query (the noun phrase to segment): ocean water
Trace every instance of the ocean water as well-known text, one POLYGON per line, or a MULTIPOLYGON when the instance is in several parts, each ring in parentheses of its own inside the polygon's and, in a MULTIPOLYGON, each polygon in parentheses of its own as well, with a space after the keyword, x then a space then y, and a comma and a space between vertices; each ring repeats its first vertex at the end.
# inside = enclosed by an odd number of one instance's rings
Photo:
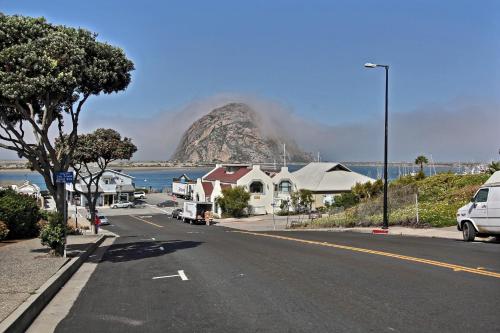
MULTIPOLYGON (((134 177, 134 182, 137 188, 145 188, 160 191, 167 189, 171 189, 173 179, 185 174, 195 180, 208 172, 212 168, 187 168, 183 169, 179 168, 171 169, 132 169, 122 171, 134 177)), ((16 171, 0 171, 0 183, 16 182, 20 182, 24 180, 28 180, 33 183, 38 185, 42 190, 46 189, 45 183, 42 176, 36 172, 16 171)), ((383 166, 363 166, 346 164, 350 169, 354 171, 375 179, 382 177, 383 171, 383 166)), ((412 171, 412 169, 395 166, 388 167, 388 179, 396 179, 403 173, 412 171)), ((436 166, 435 171, 439 173, 451 171, 454 172, 458 171, 451 167, 436 166)), ((289 165, 289 171, 295 171, 301 168, 301 165, 289 165)), ((431 173, 431 169, 427 166, 423 171, 428 175, 431 173)), ((418 167, 414 167, 414 171, 418 171, 418 167)), ((432 169, 433 174, 435 169, 432 169)))

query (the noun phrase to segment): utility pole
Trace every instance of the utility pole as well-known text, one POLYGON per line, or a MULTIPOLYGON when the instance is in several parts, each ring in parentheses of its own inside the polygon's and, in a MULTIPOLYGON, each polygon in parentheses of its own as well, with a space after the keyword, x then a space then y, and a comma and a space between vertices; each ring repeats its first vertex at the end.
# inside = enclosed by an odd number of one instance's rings
POLYGON ((286 145, 284 142, 283 147, 283 166, 286 167, 286 145))
POLYGON ((370 63, 366 63, 364 66, 367 68, 377 68, 377 67, 385 69, 385 110, 384 133, 384 172, 383 177, 384 177, 383 200, 383 225, 382 229, 389 229, 388 222, 388 103, 389 69, 389 65, 385 65, 370 63))

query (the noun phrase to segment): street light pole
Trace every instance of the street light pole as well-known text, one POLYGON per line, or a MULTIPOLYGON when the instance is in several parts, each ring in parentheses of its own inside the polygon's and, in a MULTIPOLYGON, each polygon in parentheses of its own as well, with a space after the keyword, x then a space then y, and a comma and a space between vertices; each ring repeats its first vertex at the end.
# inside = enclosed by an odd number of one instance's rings
POLYGON ((384 146, 384 178, 383 201, 383 224, 382 229, 388 229, 388 167, 388 86, 389 74, 388 76, 389 69, 389 65, 382 65, 370 63, 366 63, 364 66, 368 68, 384 67, 385 71, 385 119, 384 146))

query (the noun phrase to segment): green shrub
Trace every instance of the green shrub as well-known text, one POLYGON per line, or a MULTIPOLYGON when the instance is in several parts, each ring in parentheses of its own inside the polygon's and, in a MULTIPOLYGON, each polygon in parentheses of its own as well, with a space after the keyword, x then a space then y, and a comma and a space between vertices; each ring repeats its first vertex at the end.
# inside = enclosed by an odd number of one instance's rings
POLYGON ((7 238, 8 233, 9 235, 9 230, 6 223, 2 221, 0 221, 0 241, 7 238))
MULTIPOLYGON (((456 212, 458 208, 466 204, 477 190, 488 178, 487 174, 471 175, 457 175, 450 173, 444 173, 419 179, 411 176, 402 177, 390 183, 389 190, 389 224, 394 225, 407 225, 417 227, 439 227, 456 225, 456 212), (416 217, 415 195, 418 191, 419 219, 418 225, 416 217)), ((335 198, 334 206, 341 206, 346 207, 345 211, 316 220, 309 226, 314 228, 329 227, 374 226, 382 225, 382 196, 380 195, 357 202, 355 194, 345 193, 335 198)), ((358 184, 358 189, 363 189, 358 184)))
POLYGON ((250 199, 250 195, 242 186, 237 186, 233 188, 226 188, 222 190, 222 197, 217 198, 216 202, 221 208, 224 216, 228 215, 232 217, 242 217, 245 211, 248 207, 248 203, 250 199))
POLYGON ((338 207, 348 208, 353 206, 359 203, 359 199, 355 194, 351 192, 346 192, 348 193, 343 193, 340 195, 334 197, 334 201, 333 206, 338 207))
POLYGON ((27 238, 37 236, 38 232, 37 223, 40 217, 40 211, 35 198, 25 195, 16 193, 12 190, 0 191, 0 219, 6 223, 9 230, 9 238, 27 238))
POLYGON ((50 247, 53 251, 55 253, 59 254, 63 253, 64 244, 65 240, 65 231, 63 223, 63 218, 62 214, 58 213, 50 213, 48 217, 48 224, 45 225, 40 232, 40 237, 42 245, 50 247))

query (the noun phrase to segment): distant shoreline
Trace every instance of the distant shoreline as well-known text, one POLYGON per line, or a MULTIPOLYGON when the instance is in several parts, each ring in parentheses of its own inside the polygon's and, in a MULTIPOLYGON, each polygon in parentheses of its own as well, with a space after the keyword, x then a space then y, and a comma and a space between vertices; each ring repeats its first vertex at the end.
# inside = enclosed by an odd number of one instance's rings
MULTIPOLYGON (((146 165, 131 165, 110 165, 109 168, 123 170, 145 170, 143 171, 151 170, 174 170, 197 169, 205 169, 212 168, 216 165, 182 165, 168 166, 154 165, 150 166, 146 165)), ((9 161, 11 163, 6 163, 6 161, 0 161, 0 173, 12 171, 13 172, 32 172, 30 169, 14 166, 9 167, 8 165, 13 163, 9 161)), ((379 167, 383 166, 383 162, 339 162, 349 166, 360 166, 379 167)), ((439 162, 432 165, 438 167, 452 167, 460 164, 463 166, 473 166, 481 163, 479 162, 475 163, 467 162, 463 163, 455 162, 439 162)), ((396 166, 418 166, 411 162, 389 162, 388 165, 392 167, 396 166)), ((291 163, 288 165, 305 165, 308 163, 291 163)), ((261 163, 259 164, 272 165, 272 163, 261 163)), ((430 166, 431 164, 425 164, 426 167, 430 166)), ((276 165, 279 167, 282 165, 278 164, 276 165)), ((158 162, 159 164, 163 162, 158 162)))
MULTIPOLYGON (((170 166, 132 166, 110 166, 109 169, 126 170, 140 170, 147 171, 152 170, 150 171, 159 170, 175 170, 198 169, 204 169, 213 168, 210 166, 170 166)), ((0 173, 11 172, 32 172, 37 173, 37 171, 33 171, 29 169, 25 168, 0 168, 0 173)))

